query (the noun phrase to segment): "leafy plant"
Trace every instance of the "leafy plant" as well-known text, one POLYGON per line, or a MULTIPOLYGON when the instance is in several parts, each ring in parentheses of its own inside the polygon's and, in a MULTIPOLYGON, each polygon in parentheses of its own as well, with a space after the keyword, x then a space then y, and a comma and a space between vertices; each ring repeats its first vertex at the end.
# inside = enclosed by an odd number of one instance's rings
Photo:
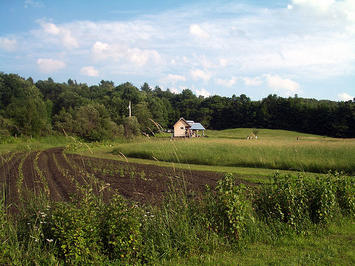
POLYGON ((254 223, 253 213, 251 203, 251 201, 247 199, 248 195, 248 189, 242 184, 236 186, 234 177, 232 174, 228 174, 222 179, 217 182, 216 193, 214 196, 210 191, 207 198, 207 225, 219 233, 222 233, 236 240, 240 240, 244 237, 247 226, 254 223))
POLYGON ((102 215, 103 218, 100 225, 100 234, 103 245, 104 253, 111 259, 124 261, 127 263, 131 263, 138 261, 142 247, 142 236, 140 228, 141 227, 140 218, 141 211, 139 210, 138 206, 134 205, 129 206, 125 200, 120 196, 115 196, 109 204, 105 206, 102 215))
POLYGON ((345 214, 354 214, 354 178, 330 173, 326 177, 310 178, 301 175, 297 178, 289 176, 281 176, 277 173, 272 179, 272 184, 267 186, 263 186, 257 194, 253 203, 259 217, 269 223, 277 221, 287 224, 296 229, 301 230, 308 227, 309 224, 328 223, 336 217, 342 212, 345 214))

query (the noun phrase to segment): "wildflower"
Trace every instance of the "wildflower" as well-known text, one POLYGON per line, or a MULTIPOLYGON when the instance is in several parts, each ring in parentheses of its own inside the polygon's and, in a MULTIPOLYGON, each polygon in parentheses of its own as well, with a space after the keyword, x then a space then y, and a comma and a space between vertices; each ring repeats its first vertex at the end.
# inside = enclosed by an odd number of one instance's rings
POLYGON ((50 243, 53 242, 53 239, 46 239, 46 241, 50 243))

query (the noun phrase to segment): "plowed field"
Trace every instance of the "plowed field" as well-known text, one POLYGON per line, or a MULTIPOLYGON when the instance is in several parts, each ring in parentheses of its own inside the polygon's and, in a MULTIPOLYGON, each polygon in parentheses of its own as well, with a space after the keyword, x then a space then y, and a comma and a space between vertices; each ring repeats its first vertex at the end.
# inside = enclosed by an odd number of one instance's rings
POLYGON ((105 159, 100 159, 64 153, 63 148, 54 148, 43 151, 20 153, 8 153, 0 157, 0 186, 5 188, 5 194, 6 202, 15 206, 21 199, 25 200, 35 193, 45 193, 54 201, 67 200, 79 193, 83 187, 91 186, 96 193, 101 194, 107 201, 116 192, 128 199, 143 203, 156 203, 160 201, 165 192, 173 187, 185 189, 190 195, 203 191, 206 184, 213 188, 218 180, 224 175, 220 173, 201 171, 193 171, 124 162, 105 159))

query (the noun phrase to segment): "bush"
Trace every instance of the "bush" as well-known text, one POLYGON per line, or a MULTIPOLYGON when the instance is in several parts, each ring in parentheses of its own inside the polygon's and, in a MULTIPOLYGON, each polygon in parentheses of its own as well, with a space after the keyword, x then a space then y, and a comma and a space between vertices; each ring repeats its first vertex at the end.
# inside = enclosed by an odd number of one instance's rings
POLYGON ((72 264, 80 264, 97 263, 102 261, 101 253, 102 243, 100 240, 100 233, 101 205, 95 203, 91 201, 86 204, 57 203, 44 215, 46 215, 44 227, 44 239, 54 243, 56 255, 67 263, 72 264))
POLYGON ((134 116, 130 117, 128 117, 124 118, 123 123, 124 130, 124 134, 126 138, 132 138, 132 137, 140 135, 140 126, 136 117, 134 116))
POLYGON ((325 177, 315 178, 300 176, 296 178, 289 176, 281 176, 276 173, 272 180, 272 184, 263 186, 257 194, 253 203, 257 213, 260 218, 270 223, 277 221, 287 224, 293 228, 298 229, 306 228, 311 223, 317 224, 320 223, 326 224, 332 220, 342 212, 345 214, 353 214, 355 209, 354 188, 354 178, 350 177, 346 177, 338 174, 329 174, 325 177))
POLYGON ((127 263, 133 263, 139 260, 142 247, 142 239, 140 217, 141 212, 136 205, 129 206, 123 198, 119 196, 115 196, 108 205, 106 205, 102 213, 102 218, 100 226, 100 233, 103 246, 104 252, 110 259, 123 261, 127 263))
POLYGON ((219 233, 221 233, 235 240, 240 240, 244 238, 248 226, 253 224, 254 222, 253 212, 250 199, 248 201, 248 190, 243 184, 237 185, 235 183, 235 179, 232 174, 228 174, 222 179, 217 182, 216 193, 214 196, 210 191, 207 195, 206 204, 207 220, 206 222, 210 228, 219 233))
POLYGON ((303 178, 295 179, 288 176, 282 177, 277 174, 276 173, 272 180, 272 184, 263 186, 257 194, 253 204, 257 213, 261 219, 265 219, 267 222, 278 221, 288 224, 293 227, 297 227, 304 222, 306 216, 308 218, 307 198, 305 186, 303 178))
POLYGON ((335 172, 334 177, 334 181, 336 189, 336 196, 337 202, 343 215, 347 215, 354 216, 355 214, 355 179, 354 177, 346 176, 343 175, 335 172))

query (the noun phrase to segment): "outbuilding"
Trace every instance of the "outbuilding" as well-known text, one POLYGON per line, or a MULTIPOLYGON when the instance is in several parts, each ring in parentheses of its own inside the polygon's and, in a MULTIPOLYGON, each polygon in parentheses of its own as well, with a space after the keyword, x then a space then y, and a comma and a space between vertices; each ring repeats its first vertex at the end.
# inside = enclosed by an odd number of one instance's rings
POLYGON ((200 137, 199 132, 202 131, 202 136, 204 136, 204 133, 205 129, 202 125, 201 123, 195 122, 191 120, 185 120, 184 118, 180 118, 174 125, 174 137, 183 137, 187 138, 196 137, 200 137))

